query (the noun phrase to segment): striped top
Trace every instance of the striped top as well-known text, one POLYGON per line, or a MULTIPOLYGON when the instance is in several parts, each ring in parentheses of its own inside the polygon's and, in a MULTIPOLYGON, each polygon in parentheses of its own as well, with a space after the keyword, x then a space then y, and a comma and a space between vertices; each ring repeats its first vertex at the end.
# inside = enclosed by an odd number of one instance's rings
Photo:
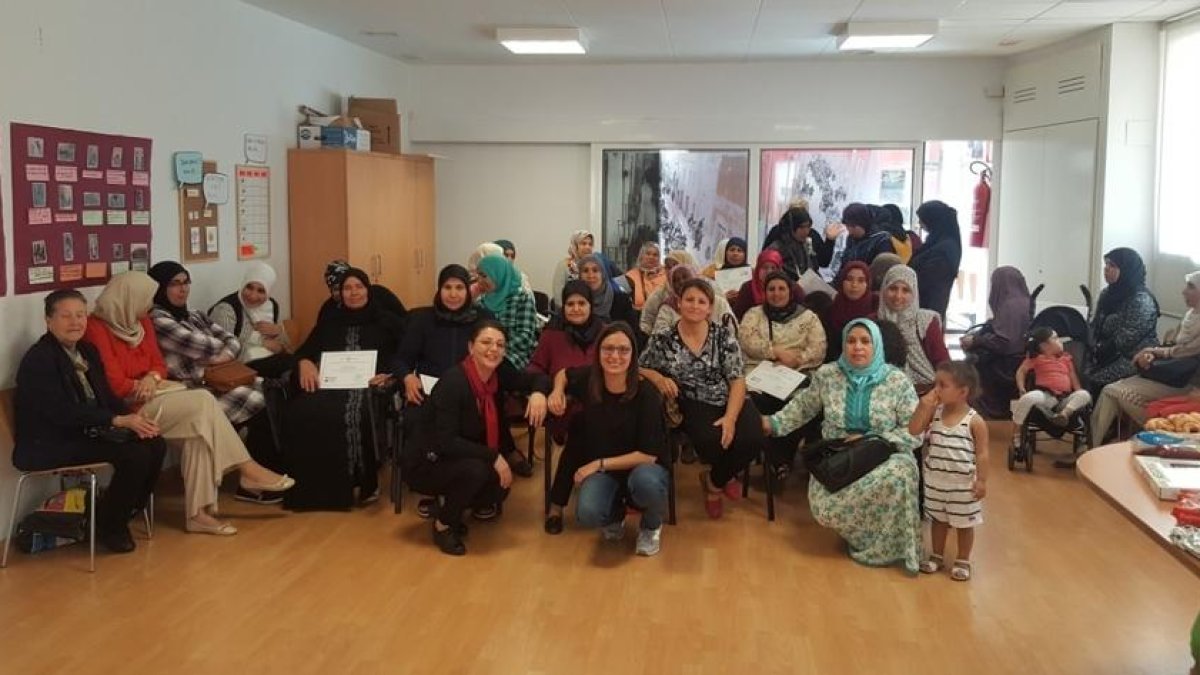
POLYGON ((976 458, 973 437, 970 430, 970 422, 976 414, 975 409, 969 409, 959 422, 951 427, 945 426, 942 421, 943 408, 939 405, 929 431, 925 464, 926 469, 944 479, 973 477, 976 471, 976 458))

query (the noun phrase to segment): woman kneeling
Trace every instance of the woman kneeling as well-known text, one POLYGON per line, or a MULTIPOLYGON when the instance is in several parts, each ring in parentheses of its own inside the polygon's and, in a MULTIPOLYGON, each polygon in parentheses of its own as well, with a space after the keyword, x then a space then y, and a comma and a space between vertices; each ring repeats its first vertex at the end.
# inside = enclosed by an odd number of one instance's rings
POLYGON ((584 527, 600 527, 605 541, 616 541, 624 537, 626 506, 632 506, 642 512, 636 551, 640 555, 652 556, 659 552, 662 523, 666 513, 669 477, 665 422, 661 397, 654 387, 639 381, 636 340, 632 327, 620 321, 603 330, 592 365, 558 371, 548 407, 557 416, 566 412, 566 394, 585 404, 582 412, 573 425, 561 458, 551 493, 551 510, 545 529, 553 535, 562 531, 562 512, 573 485, 580 487, 575 516, 584 527))
POLYGON ((903 371, 885 363, 880 330, 871 320, 857 319, 848 324, 843 335, 844 349, 840 360, 817 369, 810 387, 803 390, 780 412, 764 419, 764 430, 777 437, 792 432, 823 411, 822 436, 828 440, 856 441, 873 436, 891 445, 893 451, 887 459, 852 483, 832 492, 817 479, 809 481, 809 503, 817 523, 835 530, 848 543, 852 559, 869 566, 887 566, 900 561, 911 575, 918 572, 920 540, 920 521, 918 511, 918 466, 912 453, 921 443, 907 431, 918 402, 915 390, 903 371))

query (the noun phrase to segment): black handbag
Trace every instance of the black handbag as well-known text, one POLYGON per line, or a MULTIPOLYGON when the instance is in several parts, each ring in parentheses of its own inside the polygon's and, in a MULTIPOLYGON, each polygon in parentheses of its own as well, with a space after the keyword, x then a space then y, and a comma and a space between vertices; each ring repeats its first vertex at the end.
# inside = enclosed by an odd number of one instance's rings
POLYGON ((1151 365, 1140 373, 1141 377, 1175 388, 1182 388, 1187 386, 1200 368, 1200 357, 1186 357, 1184 358, 1170 358, 1154 360, 1151 365))
POLYGON ((107 425, 101 426, 94 426, 85 428, 85 435, 89 438, 115 444, 120 444, 132 442, 138 439, 137 433, 131 429, 107 425))
POLYGON ((836 439, 822 441, 804 450, 803 457, 804 463, 811 476, 816 479, 830 492, 836 492, 860 479, 888 459, 894 451, 894 447, 886 441, 878 437, 867 436, 851 441, 836 439))

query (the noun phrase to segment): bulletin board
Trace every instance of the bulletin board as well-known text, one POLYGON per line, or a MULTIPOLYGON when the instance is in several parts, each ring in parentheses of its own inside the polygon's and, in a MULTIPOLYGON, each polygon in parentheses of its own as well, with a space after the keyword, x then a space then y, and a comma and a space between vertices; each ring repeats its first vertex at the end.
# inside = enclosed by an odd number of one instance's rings
MULTIPOLYGON (((206 202, 202 184, 188 184, 181 187, 179 192, 181 261, 186 262, 197 262, 214 261, 219 259, 219 218, 218 205, 206 202)), ((204 160, 201 171, 205 175, 217 173, 216 161, 204 160)))
POLYGON ((104 284, 112 276, 132 269, 148 270, 152 212, 150 172, 152 141, 146 138, 111 135, 77 130, 13 123, 11 127, 12 157, 14 268, 16 294, 23 294, 104 284))
POLYGON ((235 167, 237 202, 238 260, 244 260, 269 257, 271 248, 270 167, 258 165, 238 165, 235 167))

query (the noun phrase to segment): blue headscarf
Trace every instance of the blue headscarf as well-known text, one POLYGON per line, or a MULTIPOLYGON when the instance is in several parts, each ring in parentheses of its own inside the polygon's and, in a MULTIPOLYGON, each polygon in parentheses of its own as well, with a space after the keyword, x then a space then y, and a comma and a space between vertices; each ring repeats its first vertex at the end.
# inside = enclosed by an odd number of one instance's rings
POLYGON ((844 328, 842 338, 844 346, 850 332, 855 326, 862 326, 869 331, 873 348, 873 356, 870 363, 862 367, 855 367, 848 360, 847 350, 843 349, 842 355, 837 362, 839 367, 848 380, 845 403, 845 427, 849 432, 864 433, 870 430, 870 400, 873 389, 886 377, 888 370, 885 360, 882 335, 876 323, 863 317, 850 321, 844 328))
POLYGON ((484 306, 495 314, 505 307, 510 297, 522 292, 521 279, 511 262, 506 257, 486 256, 479 260, 478 265, 479 270, 488 277, 494 288, 481 297, 481 302, 484 306))

